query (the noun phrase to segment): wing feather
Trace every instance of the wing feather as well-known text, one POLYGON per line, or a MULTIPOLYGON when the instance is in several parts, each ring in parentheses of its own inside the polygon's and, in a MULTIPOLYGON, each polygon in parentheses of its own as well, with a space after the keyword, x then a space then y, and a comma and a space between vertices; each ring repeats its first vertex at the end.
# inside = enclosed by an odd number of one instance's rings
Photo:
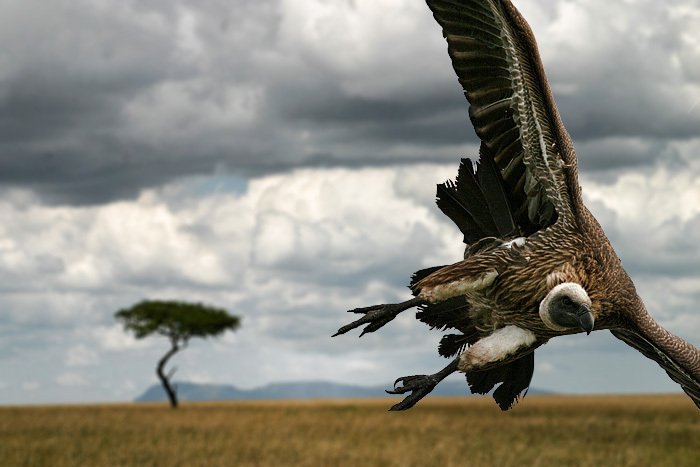
POLYGON ((487 150, 482 152, 481 159, 491 157, 500 171, 520 231, 528 235, 551 225, 559 219, 574 225, 582 205, 578 184, 576 160, 571 141, 562 124, 547 82, 534 38, 528 25, 509 0, 426 0, 435 18, 442 27, 454 69, 470 104, 469 115, 474 128, 487 150))
POLYGON ((691 398, 698 408, 700 408, 700 383, 668 355, 650 340, 631 330, 616 329, 610 331, 613 335, 638 351, 648 358, 653 360, 659 364, 666 372, 673 381, 679 384, 686 394, 691 398))

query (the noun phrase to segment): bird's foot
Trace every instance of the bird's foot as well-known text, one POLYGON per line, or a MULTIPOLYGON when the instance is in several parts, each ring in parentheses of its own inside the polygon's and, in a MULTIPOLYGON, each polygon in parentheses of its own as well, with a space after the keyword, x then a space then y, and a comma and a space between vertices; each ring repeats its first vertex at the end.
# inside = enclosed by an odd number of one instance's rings
POLYGON ((392 406, 390 410, 395 411, 407 410, 415 405, 419 401, 433 390, 440 381, 435 375, 414 375, 399 378, 395 381, 393 390, 385 390, 390 394, 400 394, 411 393, 400 402, 392 406), (397 387, 400 382, 401 385, 397 387))
POLYGON ((395 318, 400 313, 412 307, 419 305, 423 301, 417 298, 412 299, 398 304, 385 304, 349 310, 350 313, 362 314, 365 315, 351 323, 340 328, 332 337, 346 333, 351 330, 367 324, 360 335, 361 336, 367 333, 376 331, 395 318))
POLYGON ((448 376, 458 370, 459 357, 457 357, 441 370, 436 373, 429 375, 418 375, 402 377, 397 379, 394 384, 394 389, 385 391, 390 394, 403 394, 410 391, 412 393, 406 397, 399 403, 391 407, 390 411, 396 411, 405 410, 411 408, 420 400, 428 394, 443 380, 448 376), (400 382, 401 386, 397 387, 400 382))

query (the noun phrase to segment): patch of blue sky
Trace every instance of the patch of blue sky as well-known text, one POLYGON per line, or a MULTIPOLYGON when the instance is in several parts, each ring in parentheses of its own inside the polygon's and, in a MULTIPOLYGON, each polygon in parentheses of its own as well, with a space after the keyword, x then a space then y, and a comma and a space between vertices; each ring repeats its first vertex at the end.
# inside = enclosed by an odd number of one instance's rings
POLYGON ((246 192, 248 188, 249 179, 237 175, 224 173, 219 173, 205 176, 200 176, 193 178, 191 182, 187 184, 187 191, 192 195, 198 197, 205 197, 220 194, 241 194, 246 192))

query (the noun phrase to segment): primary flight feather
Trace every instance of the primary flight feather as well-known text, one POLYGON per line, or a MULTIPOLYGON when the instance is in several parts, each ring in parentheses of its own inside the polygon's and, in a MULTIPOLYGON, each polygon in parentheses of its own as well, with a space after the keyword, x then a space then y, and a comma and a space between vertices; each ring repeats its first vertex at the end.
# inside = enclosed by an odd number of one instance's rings
POLYGON ((453 361, 438 373, 399 378, 392 393, 408 394, 393 410, 409 409, 450 373, 463 371, 472 392, 484 394, 496 388, 492 395, 503 410, 511 408, 528 388, 534 369, 534 350, 556 336, 604 329, 657 362, 700 408, 700 350, 661 327, 646 310, 632 282, 597 221, 583 203, 577 175, 577 160, 572 141, 563 125, 547 81, 531 28, 509 0, 426 0, 447 41, 450 59, 469 104, 469 116, 481 143, 478 163, 463 159, 456 180, 437 186, 437 206, 461 229, 466 246, 463 262, 416 271, 410 285, 415 298, 399 304, 386 304, 350 310, 363 316, 338 330, 335 336, 364 325, 362 334, 376 331, 403 311, 418 306, 417 319, 434 328, 454 330, 442 338, 438 352, 453 361))

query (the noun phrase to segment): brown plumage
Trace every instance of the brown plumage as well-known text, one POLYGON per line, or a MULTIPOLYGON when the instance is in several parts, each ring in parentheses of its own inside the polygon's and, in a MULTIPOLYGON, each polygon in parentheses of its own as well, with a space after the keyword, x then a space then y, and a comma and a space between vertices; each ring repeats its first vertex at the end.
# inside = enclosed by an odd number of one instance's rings
POLYGON ((664 329, 648 314, 632 282, 597 221, 583 204, 577 173, 577 160, 571 139, 561 121, 530 28, 509 0, 426 0, 437 22, 441 25, 455 72, 470 104, 469 117, 482 143, 477 168, 469 159, 463 160, 455 183, 449 182, 438 186, 437 205, 462 231, 467 248, 462 262, 416 272, 411 285, 415 298, 403 303, 350 310, 364 316, 339 330, 337 335, 366 324, 363 333, 375 331, 409 307, 420 306, 416 317, 433 328, 458 330, 442 338, 439 354, 456 359, 437 374, 399 378, 393 393, 411 393, 392 409, 407 409, 431 391, 439 381, 456 370, 464 371, 472 392, 487 393, 498 385, 493 394, 501 409, 508 410, 528 388, 534 367, 534 350, 556 336, 585 331, 608 329, 617 337, 657 362, 700 408, 700 350, 664 329))

